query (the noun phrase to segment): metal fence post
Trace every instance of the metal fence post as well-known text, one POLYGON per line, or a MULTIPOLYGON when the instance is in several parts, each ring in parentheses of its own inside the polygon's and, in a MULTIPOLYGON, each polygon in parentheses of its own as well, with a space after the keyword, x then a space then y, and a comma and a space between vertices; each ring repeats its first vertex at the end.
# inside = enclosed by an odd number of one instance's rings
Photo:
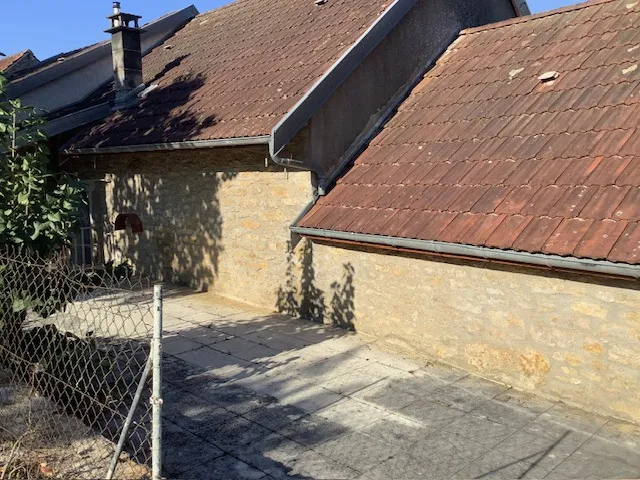
POLYGON ((105 479, 110 480, 113 478, 119 457, 121 453, 129 431, 136 410, 143 392, 144 387, 146 383, 153 363, 151 358, 148 358, 134 397, 124 424, 107 472, 105 479))
POLYGON ((152 480, 160 480, 162 472, 162 449, 161 445, 162 433, 162 398, 161 385, 162 381, 161 374, 162 350, 163 308, 163 287, 160 283, 154 286, 154 329, 152 347, 151 352, 153 356, 153 382, 152 405, 152 480))

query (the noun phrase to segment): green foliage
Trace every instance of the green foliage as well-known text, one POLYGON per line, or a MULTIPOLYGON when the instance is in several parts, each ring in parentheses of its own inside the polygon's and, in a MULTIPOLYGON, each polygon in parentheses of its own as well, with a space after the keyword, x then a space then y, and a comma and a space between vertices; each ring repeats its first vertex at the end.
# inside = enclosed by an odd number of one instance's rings
POLYGON ((9 99, 6 95, 6 81, 0 75, 0 244, 13 244, 24 245, 41 253, 52 253, 69 244, 71 234, 79 225, 82 207, 85 201, 82 186, 78 181, 66 175, 51 173, 49 166, 49 152, 46 142, 46 136, 40 129, 43 122, 34 109, 23 106, 19 99, 9 99))

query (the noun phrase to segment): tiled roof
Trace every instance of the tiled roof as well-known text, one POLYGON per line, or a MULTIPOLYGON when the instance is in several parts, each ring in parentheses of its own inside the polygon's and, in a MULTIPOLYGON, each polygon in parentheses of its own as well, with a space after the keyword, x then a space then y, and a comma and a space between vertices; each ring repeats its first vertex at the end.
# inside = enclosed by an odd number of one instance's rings
POLYGON ((22 60, 29 56, 33 57, 33 53, 29 50, 25 50, 16 54, 5 57, 0 57, 0 73, 5 72, 5 76, 7 71, 13 66, 22 60))
POLYGON ((329 68, 365 31, 390 4, 385 0, 330 0, 324 5, 316 6, 313 0, 239 0, 231 4, 198 16, 161 46, 145 56, 143 63, 144 83, 159 85, 134 109, 116 114, 76 139, 69 148, 89 148, 217 139, 267 135, 276 124, 329 68))
POLYGON ((501 249, 640 264, 640 2, 633 0, 606 0, 465 31, 415 89, 394 116, 333 189, 298 224, 302 227, 465 244, 501 249), (549 72, 557 72, 557 79, 545 82, 538 78, 549 72))

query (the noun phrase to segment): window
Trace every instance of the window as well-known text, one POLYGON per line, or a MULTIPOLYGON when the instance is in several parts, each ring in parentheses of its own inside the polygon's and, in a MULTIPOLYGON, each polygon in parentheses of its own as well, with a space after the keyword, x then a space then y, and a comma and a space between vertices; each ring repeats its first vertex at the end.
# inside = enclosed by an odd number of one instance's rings
POLYGON ((104 202, 104 182, 101 180, 85 180, 86 199, 87 201, 81 213, 82 217, 81 219, 80 230, 72 239, 71 257, 73 263, 77 265, 94 265, 101 262, 103 257, 102 251, 103 245, 102 224, 101 207, 104 202))

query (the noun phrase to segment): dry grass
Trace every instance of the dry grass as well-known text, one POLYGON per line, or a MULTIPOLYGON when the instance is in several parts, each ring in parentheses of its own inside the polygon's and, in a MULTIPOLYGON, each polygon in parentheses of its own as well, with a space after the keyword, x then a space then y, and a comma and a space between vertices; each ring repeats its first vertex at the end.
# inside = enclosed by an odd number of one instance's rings
MULTIPOLYGON (((9 384, 7 375, 0 371, 0 480, 29 480, 58 478, 65 479, 97 479, 104 478, 114 450, 114 444, 93 432, 77 418, 59 411, 55 404, 46 398, 31 395, 28 389, 9 384)), ((115 477, 124 480, 134 480, 150 478, 149 469, 130 460, 126 454, 122 453, 115 477)))

